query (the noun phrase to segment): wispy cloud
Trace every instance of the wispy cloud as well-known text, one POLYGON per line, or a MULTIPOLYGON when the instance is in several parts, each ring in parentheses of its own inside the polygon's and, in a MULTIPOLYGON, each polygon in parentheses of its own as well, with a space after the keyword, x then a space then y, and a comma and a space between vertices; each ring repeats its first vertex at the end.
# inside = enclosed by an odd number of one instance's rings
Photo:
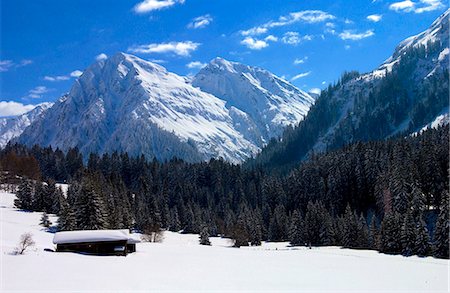
POLYGON ((68 76, 62 75, 64 76, 44 76, 44 80, 53 82, 58 81, 65 81, 70 79, 70 77, 68 76))
POLYGON ((373 36, 375 34, 373 30, 368 30, 364 32, 360 33, 356 33, 352 30, 344 30, 343 32, 339 34, 339 37, 343 40, 351 40, 356 41, 354 40, 359 40, 373 36))
POLYGON ((37 106, 35 105, 24 105, 24 104, 12 101, 0 101, 0 116, 13 116, 20 115, 29 111, 35 108, 37 106))
POLYGON ((273 20, 265 23, 259 26, 256 26, 246 30, 240 31, 241 35, 246 36, 252 36, 267 33, 269 29, 276 27, 280 27, 290 25, 298 22, 311 23, 316 23, 334 19, 335 16, 320 10, 304 10, 306 11, 292 12, 285 16, 280 16, 277 20, 273 20))
POLYGON ((204 63, 203 63, 199 61, 193 61, 191 62, 187 64, 186 63, 186 67, 187 67, 191 69, 200 69, 206 66, 208 64, 204 63))
POLYGON ((367 16, 367 18, 366 19, 373 22, 378 22, 382 20, 382 15, 378 14, 374 14, 367 16))
POLYGON ((72 78, 77 78, 82 75, 83 72, 79 70, 75 70, 66 75, 52 76, 44 76, 44 80, 52 82, 65 81, 66 81, 72 78))
POLYGON ((145 0, 137 4, 133 8, 135 12, 140 14, 163 9, 168 8, 175 5, 176 4, 182 4, 186 1, 182 0, 145 0))
POLYGON ((201 28, 203 28, 209 25, 213 20, 213 18, 208 14, 194 18, 188 25, 188 28, 196 29, 201 28))
POLYGON ((291 81, 293 81, 297 80, 301 78, 303 78, 310 75, 311 73, 311 71, 307 71, 309 72, 306 72, 298 74, 291 78, 291 81))
POLYGON ((0 72, 4 72, 9 71, 10 68, 14 66, 14 64, 12 60, 0 60, 0 72))
POLYGON ((302 42, 303 41, 308 41, 312 40, 313 37, 311 35, 299 36, 301 35, 297 32, 287 32, 283 35, 282 40, 282 42, 286 44, 292 45, 296 45, 302 42))
POLYGON ((303 64, 308 60, 308 58, 306 55, 304 58, 298 59, 300 58, 295 59, 293 63, 296 65, 303 64))
POLYGON ((403 12, 407 13, 412 12, 419 14, 424 12, 428 12, 445 8, 445 6, 441 0, 421 0, 417 1, 405 0, 406 1, 395 2, 391 4, 390 3, 389 9, 398 12, 403 12))
POLYGON ((38 86, 34 88, 30 90, 29 90, 27 98, 37 99, 42 98, 43 94, 47 93, 51 90, 44 86, 38 86))
POLYGON ((195 51, 201 44, 190 41, 186 41, 184 42, 179 42, 159 43, 155 43, 144 45, 135 46, 128 49, 129 52, 136 53, 142 53, 146 54, 155 53, 172 53, 181 56, 189 56, 191 52, 195 51))
POLYGON ((264 48, 269 46, 269 44, 265 41, 250 37, 246 37, 245 39, 241 41, 241 44, 245 45, 248 48, 254 50, 260 50, 264 48))
POLYGON ((29 65, 33 63, 33 61, 29 59, 24 59, 20 61, 19 64, 18 63, 16 67, 23 67, 29 65))
POLYGON ((95 57, 96 61, 100 61, 105 60, 109 57, 104 53, 101 53, 95 57))
POLYGON ((24 59, 17 63, 16 63, 11 60, 0 60, 0 72, 6 72, 13 68, 17 68, 22 67, 29 65, 33 63, 33 61, 28 59, 24 59))
POLYGON ((311 88, 308 92, 313 94, 320 95, 321 91, 321 89, 317 88, 311 88))

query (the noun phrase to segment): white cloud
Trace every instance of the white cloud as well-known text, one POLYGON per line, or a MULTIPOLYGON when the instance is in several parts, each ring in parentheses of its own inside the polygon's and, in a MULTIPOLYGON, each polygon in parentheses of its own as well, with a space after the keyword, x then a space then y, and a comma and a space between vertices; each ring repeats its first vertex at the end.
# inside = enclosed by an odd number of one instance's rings
POLYGON ((135 12, 140 14, 150 12, 155 10, 159 10, 173 6, 176 4, 182 4, 186 1, 182 0, 144 0, 134 6, 134 10, 135 12))
POLYGON ((304 58, 298 59, 298 58, 294 60, 294 64, 296 65, 303 64, 308 60, 308 58, 306 55, 304 58))
POLYGON ((0 101, 0 116, 13 116, 20 115, 29 111, 35 108, 37 106, 35 105, 24 105, 24 104, 12 101, 0 101))
POLYGON ((58 81, 65 81, 70 79, 70 77, 68 76, 44 76, 44 80, 53 82, 58 81))
POLYGON ((325 85, 326 83, 326 81, 322 81, 322 83, 320 84, 325 85))
POLYGON ((291 78, 291 81, 294 81, 298 79, 303 78, 310 75, 311 73, 311 71, 309 71, 307 72, 298 74, 291 78))
POLYGON ((354 33, 354 31, 350 30, 344 30, 343 32, 339 34, 339 37, 343 40, 359 40, 373 36, 374 34, 373 30, 367 30, 366 32, 358 33, 354 33))
POLYGON ((277 42, 278 40, 278 38, 276 36, 272 35, 269 35, 263 39, 268 42, 268 41, 277 42))
POLYGON ((298 22, 311 23, 316 23, 325 21, 335 19, 335 16, 320 10, 304 10, 306 11, 292 12, 285 16, 281 16, 275 21, 270 21, 258 26, 239 32, 244 36, 257 35, 265 33, 271 28, 285 26, 293 24, 298 22))
POLYGON ((76 77, 76 78, 82 75, 83 73, 83 72, 79 70, 74 70, 76 71, 72 71, 70 74, 71 77, 76 77))
POLYGON ((38 86, 34 88, 30 90, 29 89, 29 93, 27 97, 31 98, 36 99, 42 98, 42 95, 49 92, 50 91, 47 87, 43 86, 38 86))
POLYGON ((374 22, 378 22, 381 21, 382 17, 382 15, 378 14, 375 14, 367 16, 367 20, 374 22))
POLYGON ((240 32, 242 36, 258 35, 266 33, 268 30, 267 28, 263 27, 254 27, 247 30, 243 31, 240 32))
POLYGON ((189 56, 191 52, 195 51, 201 44, 190 41, 180 42, 158 43, 143 45, 128 48, 128 52, 149 54, 150 53, 173 53, 180 56, 189 56))
POLYGON ((351 46, 350 45, 346 45, 344 46, 345 50, 347 50, 351 49, 351 46))
POLYGON ((353 21, 349 19, 345 19, 344 23, 347 24, 353 24, 354 22, 353 21))
POLYGON ((9 70, 13 65, 14 67, 14 64, 12 60, 0 60, 0 72, 5 72, 9 70))
POLYGON ((185 65, 189 68, 192 69, 200 69, 206 66, 208 64, 204 63, 203 63, 199 61, 193 61, 185 65))
POLYGON ((21 67, 29 65, 33 63, 33 61, 28 59, 25 59, 21 60, 19 64, 18 63, 17 67, 21 67))
POLYGON ((404 1, 392 3, 389 7, 390 10, 393 10, 399 12, 399 11, 408 12, 412 11, 414 9, 415 3, 409 0, 406 0, 404 1))
POLYGON ((159 64, 163 64, 168 62, 166 60, 158 59, 150 59, 150 63, 151 62, 159 64))
POLYGON ((52 76, 44 76, 44 80, 53 82, 64 81, 68 80, 72 77, 74 77, 76 78, 82 75, 83 72, 79 70, 76 70, 66 75, 52 76))
POLYGON ((312 94, 320 95, 321 91, 321 89, 317 88, 311 88, 309 91, 309 93, 314 93, 312 94))
POLYGON ((445 8, 445 6, 441 0, 422 0, 416 1, 407 0, 403 1, 397 2, 392 3, 389 7, 389 9, 398 12, 403 12, 407 13, 412 12, 419 14, 425 12, 427 12, 441 9, 445 8))
POLYGON ((286 44, 295 45, 296 45, 303 41, 308 41, 312 40, 313 37, 309 35, 301 36, 300 36, 298 32, 287 32, 283 35, 282 40, 282 42, 286 44))
POLYGON ((213 20, 213 18, 208 14, 194 18, 188 25, 188 28, 198 29, 199 28, 203 28, 209 25, 213 20))
POLYGON ((106 54, 102 53, 100 54, 95 57, 96 61, 99 61, 106 60, 108 57, 106 54))
POLYGON ((12 68, 16 68, 23 67, 29 65, 33 63, 33 61, 28 59, 23 59, 17 64, 11 60, 0 60, 0 72, 4 72, 8 71, 12 68))
POLYGON ((262 40, 260 40, 250 37, 246 37, 245 39, 241 41, 241 45, 242 44, 246 46, 250 49, 255 50, 259 50, 261 49, 269 46, 267 42, 262 40))

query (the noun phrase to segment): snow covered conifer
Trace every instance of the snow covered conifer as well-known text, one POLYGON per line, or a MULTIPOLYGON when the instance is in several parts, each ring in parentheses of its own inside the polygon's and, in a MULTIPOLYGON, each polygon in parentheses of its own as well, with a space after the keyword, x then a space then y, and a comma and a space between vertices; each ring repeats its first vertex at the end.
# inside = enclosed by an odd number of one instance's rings
POLYGON ((302 245, 304 244, 303 237, 303 230, 302 232, 303 225, 301 216, 298 210, 295 210, 291 218, 291 223, 289 231, 289 240, 291 245, 294 246, 302 245))
POLYGON ((440 208, 439 214, 436 223, 434 233, 434 240, 433 238, 434 250, 433 255, 436 257, 445 258, 449 258, 449 221, 448 198, 449 194, 445 191, 442 197, 442 202, 440 208))
POLYGON ((429 255, 431 251, 429 234, 424 221, 422 219, 417 223, 416 230, 416 236, 414 248, 414 253, 418 255, 419 256, 427 256, 429 255))
POLYGON ((393 212, 385 215, 382 222, 380 232, 380 248, 381 252, 392 254, 396 254, 401 253, 401 247, 402 249, 401 240, 401 235, 399 227, 401 227, 401 216, 398 212, 393 212))
POLYGON ((204 226, 201 231, 200 234, 200 244, 203 245, 211 245, 209 238, 209 234, 208 227, 206 226, 204 226))
POLYGON ((58 222, 58 230, 61 231, 70 231, 75 229, 76 227, 76 222, 75 215, 72 209, 69 205, 64 197, 60 197, 60 204, 58 222))
POLYGON ((416 227, 414 219, 411 210, 408 210, 405 215, 403 221, 403 223, 401 227, 401 236, 402 250, 402 254, 406 256, 409 256, 413 254, 414 250, 416 235, 416 227))
POLYGON ((31 184, 28 180, 24 180, 19 186, 16 195, 17 199, 14 200, 14 204, 17 208, 25 210, 32 210, 33 200, 33 189, 31 184))
POLYGON ((48 228, 52 225, 51 221, 50 221, 47 213, 45 212, 43 212, 40 222, 40 226, 41 225, 44 227, 48 228))

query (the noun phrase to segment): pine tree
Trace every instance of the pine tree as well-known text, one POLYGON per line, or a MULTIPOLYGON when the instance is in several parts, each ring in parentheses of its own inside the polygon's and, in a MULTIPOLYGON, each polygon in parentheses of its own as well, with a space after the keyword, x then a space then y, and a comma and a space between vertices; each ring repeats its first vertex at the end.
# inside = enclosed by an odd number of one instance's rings
POLYGON ((408 256, 412 255, 414 253, 414 249, 416 237, 416 225, 411 210, 408 210, 405 215, 403 221, 403 223, 401 227, 401 233, 402 253, 403 255, 408 256))
POLYGON ((211 245, 209 238, 209 231, 207 226, 205 225, 202 229, 200 233, 200 244, 203 245, 211 245))
POLYGON ((41 225, 46 228, 48 228, 52 225, 51 221, 50 221, 47 213, 45 212, 43 212, 40 222, 40 226, 41 225))
POLYGON ((349 248, 357 247, 358 245, 358 225, 356 220, 356 216, 355 214, 350 207, 350 205, 347 205, 343 219, 343 225, 344 223, 343 232, 343 246, 349 248))
POLYGON ((108 227, 107 216, 104 203, 99 193, 95 189, 91 179, 85 179, 81 185, 81 189, 77 198, 76 197, 75 206, 77 228, 83 230, 96 230, 105 229, 108 227))
POLYGON ((254 211, 251 213, 250 228, 249 226, 250 238, 250 245, 253 246, 259 246, 261 245, 262 237, 262 219, 260 214, 259 211, 254 211))
POLYGON ((32 210, 33 208, 33 189, 31 183, 27 180, 23 180, 25 181, 22 181, 18 188, 18 190, 16 194, 17 199, 14 200, 14 204, 17 208, 25 210, 32 210))
POLYGON ((360 214, 359 220, 357 224, 358 228, 357 244, 359 248, 368 248, 370 247, 369 242, 369 233, 366 220, 362 213, 360 214))
POLYGON ((429 234, 425 223, 422 219, 420 219, 417 224, 416 229, 416 236, 414 248, 414 253, 418 255, 419 256, 427 256, 429 255, 431 251, 429 234))
POLYGON ((449 218, 448 195, 446 191, 442 197, 443 198, 440 208, 439 214, 436 222, 434 234, 434 242, 433 240, 434 247, 433 256, 441 258, 449 258, 449 218))
POLYGON ((57 226, 59 231, 68 231, 75 230, 76 226, 76 221, 75 214, 64 197, 62 196, 60 199, 60 204, 58 222, 57 226))
POLYGON ((389 213, 384 216, 381 226, 380 233, 380 251, 385 253, 392 254, 397 254, 402 252, 401 235, 399 227, 401 227, 401 214, 394 212, 393 213, 389 213))
POLYGON ((289 240, 291 245, 293 246, 304 245, 303 236, 303 230, 302 232, 303 225, 301 216, 298 210, 295 210, 291 218, 291 223, 289 231, 289 240))
POLYGON ((373 215, 371 219, 369 230, 369 248, 374 249, 379 249, 379 233, 377 227, 377 220, 375 215, 373 215))

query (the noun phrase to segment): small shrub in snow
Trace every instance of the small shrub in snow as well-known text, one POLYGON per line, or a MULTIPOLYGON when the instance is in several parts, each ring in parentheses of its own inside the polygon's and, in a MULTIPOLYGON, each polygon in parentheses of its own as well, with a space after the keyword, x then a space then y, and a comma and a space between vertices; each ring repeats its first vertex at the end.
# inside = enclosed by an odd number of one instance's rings
POLYGON ((163 241, 163 231, 161 230, 159 231, 144 231, 144 233, 141 237, 141 240, 145 242, 157 242, 159 243, 163 241))
POLYGON ((35 245, 35 243, 33 239, 32 238, 32 234, 29 232, 21 235, 20 240, 18 247, 15 248, 14 254, 18 254, 21 255, 29 248, 35 245))

